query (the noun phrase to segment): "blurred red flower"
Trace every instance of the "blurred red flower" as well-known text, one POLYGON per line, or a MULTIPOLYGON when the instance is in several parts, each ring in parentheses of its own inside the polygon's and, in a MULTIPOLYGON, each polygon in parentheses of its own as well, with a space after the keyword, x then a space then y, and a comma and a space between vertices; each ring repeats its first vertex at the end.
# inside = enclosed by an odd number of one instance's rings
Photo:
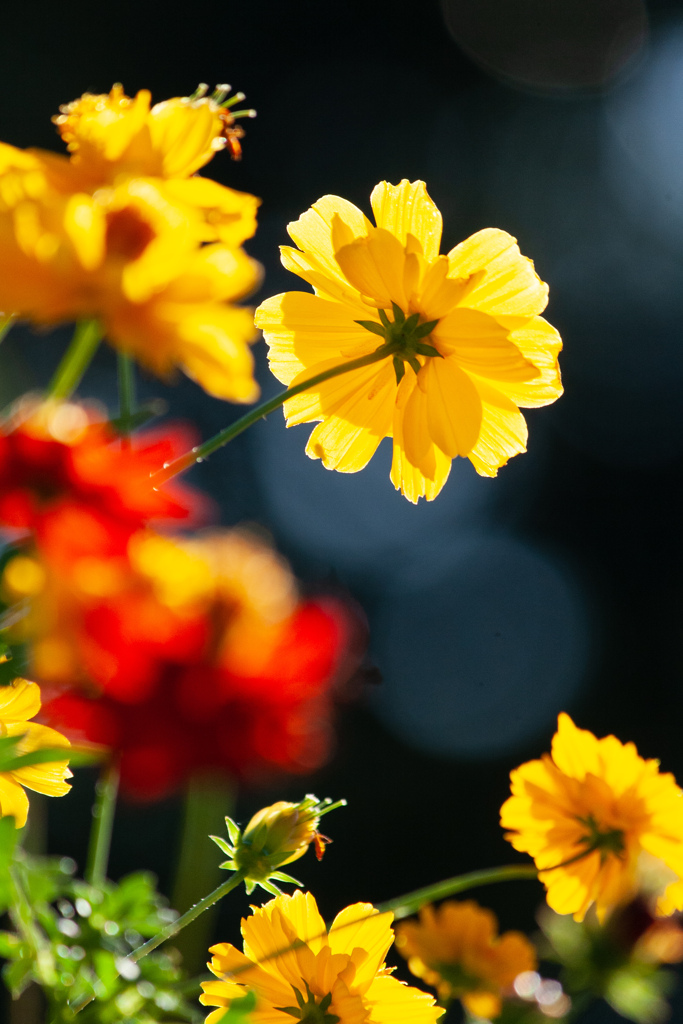
MULTIPOLYGON (((195 772, 216 771, 251 779, 277 771, 308 772, 323 763, 330 749, 330 721, 335 685, 355 670, 365 634, 357 613, 337 598, 299 599, 290 570, 265 541, 245 531, 220 531, 192 540, 179 541, 146 532, 132 537, 126 576, 115 558, 104 562, 95 576, 102 583, 110 573, 110 592, 96 596, 90 591, 71 601, 71 621, 39 611, 40 597, 36 604, 35 674, 44 685, 47 718, 78 739, 109 747, 120 761, 123 791, 139 799, 156 799, 174 790, 195 772), (57 684, 56 695, 50 699, 45 683, 57 684)), ((52 607, 70 607, 62 594, 52 607)), ((64 576, 57 585, 63 592, 64 576)))

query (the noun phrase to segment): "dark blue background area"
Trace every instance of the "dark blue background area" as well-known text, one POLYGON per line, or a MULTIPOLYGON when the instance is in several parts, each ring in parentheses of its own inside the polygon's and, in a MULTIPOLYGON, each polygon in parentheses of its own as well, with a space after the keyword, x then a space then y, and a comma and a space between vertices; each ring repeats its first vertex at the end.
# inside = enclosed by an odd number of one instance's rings
MULTIPOLYGON (((524 34, 495 35, 495 4, 488 3, 486 24, 459 37, 458 5, 396 0, 215 4, 175 9, 153 1, 96 8, 77 0, 65 5, 16 5, 4 11, 0 51, 0 139, 16 145, 61 149, 50 119, 61 103, 121 80, 129 94, 147 86, 156 100, 192 92, 198 82, 231 82, 259 112, 247 128, 241 164, 219 155, 205 173, 262 198, 259 230, 247 248, 266 268, 261 297, 304 286, 279 266, 277 246, 287 242, 286 226, 324 193, 340 194, 369 212, 369 194, 378 181, 422 178, 444 216, 444 251, 480 227, 497 226, 513 233, 551 290, 547 318, 563 333, 565 395, 555 406, 529 412, 530 446, 493 480, 478 479, 469 463, 458 463, 437 502, 413 507, 392 489, 384 447, 361 475, 330 474, 303 454, 309 427, 286 431, 279 411, 190 473, 190 480, 216 498, 223 523, 255 522, 267 528, 307 587, 346 591, 366 609, 372 644, 358 699, 341 707, 336 755, 317 776, 239 795, 236 814, 243 821, 264 802, 310 792, 349 799, 349 807, 325 824, 335 841, 321 865, 307 860, 297 866, 327 916, 356 900, 380 901, 455 873, 515 859, 496 824, 510 769, 548 749, 558 711, 568 710, 580 726, 631 741, 683 781, 683 542, 683 199, 683 153, 677 149, 683 100, 675 73, 683 48, 676 4, 649 4, 650 37, 612 77, 596 75, 595 30, 581 37, 558 51, 557 80, 536 54, 553 52, 554 38, 536 52, 524 34)), ((172 800, 153 808, 121 808, 112 854, 112 877, 144 865, 169 889, 180 801, 172 800)), ((3 344, 0 398, 44 384, 65 348, 66 331, 38 336, 18 326, 3 344)), ((190 419, 206 439, 242 411, 211 398, 182 377, 170 388, 142 374, 140 397, 165 397, 172 417, 190 419)), ((82 771, 69 799, 50 806, 50 847, 83 863, 92 783, 82 771)), ((506 927, 532 928, 539 888, 522 883, 480 894, 506 927)), ((116 408, 114 355, 103 349, 80 389, 116 408)), ((220 923, 220 938, 232 937, 244 904, 234 895, 220 923)), ((254 350, 264 395, 277 391, 260 342, 254 350)), ((626 36, 637 23, 637 5, 624 4, 626 36)))

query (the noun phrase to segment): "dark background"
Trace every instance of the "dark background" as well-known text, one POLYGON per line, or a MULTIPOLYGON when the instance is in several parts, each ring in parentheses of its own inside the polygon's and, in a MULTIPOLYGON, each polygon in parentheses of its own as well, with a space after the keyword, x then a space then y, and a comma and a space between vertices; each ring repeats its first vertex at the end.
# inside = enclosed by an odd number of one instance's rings
MULTIPOLYGON (((370 620, 372 661, 360 699, 340 709, 337 753, 317 776, 238 794, 236 816, 243 821, 264 802, 314 792, 350 800, 324 827, 335 840, 320 867, 310 857, 296 866, 328 917, 350 901, 379 901, 458 872, 515 860, 496 823, 512 767, 547 750, 560 709, 600 736, 613 732, 683 780, 683 549, 681 538, 683 479, 683 10, 678 5, 624 0, 316 0, 185 5, 122 1, 106 8, 72 0, 66 4, 13 4, 4 7, 0 43, 0 138, 15 145, 62 149, 50 119, 61 103, 121 81, 130 95, 147 86, 156 100, 192 92, 198 82, 231 82, 259 112, 248 128, 240 165, 221 154, 204 173, 262 197, 259 231, 247 248, 267 269, 261 297, 301 285, 279 266, 277 246, 287 241, 285 226, 325 193, 340 194, 369 212, 369 194, 378 180, 423 179, 444 216, 444 251, 482 226, 497 226, 513 233, 551 290, 547 317, 563 333, 565 396, 553 407, 529 412, 529 454, 515 458, 494 481, 478 478, 468 461, 456 464, 444 491, 433 504, 413 507, 392 489, 385 445, 363 474, 333 474, 305 457, 306 426, 286 432, 279 412, 193 471, 191 480, 217 498, 223 523, 257 522, 269 530, 307 587, 342 589, 360 602, 370 620)), ((154 807, 121 807, 112 851, 112 878, 140 866, 153 869, 168 892, 181 802, 175 799, 154 807)), ((66 332, 38 337, 18 327, 3 345, 4 398, 44 382, 64 351, 66 332)), ((166 396, 173 415, 191 419, 206 438, 241 413, 183 379, 172 389, 144 377, 142 396, 166 396)), ((50 847, 83 863, 92 780, 82 771, 70 798, 50 807, 50 847)), ((539 888, 520 882, 478 894, 507 927, 532 928, 539 888)), ((80 390, 115 405, 115 357, 102 351, 80 390)), ((235 895, 226 901, 218 938, 232 938, 244 901, 235 895)), ((275 391, 260 343, 255 349, 265 395, 275 391)))

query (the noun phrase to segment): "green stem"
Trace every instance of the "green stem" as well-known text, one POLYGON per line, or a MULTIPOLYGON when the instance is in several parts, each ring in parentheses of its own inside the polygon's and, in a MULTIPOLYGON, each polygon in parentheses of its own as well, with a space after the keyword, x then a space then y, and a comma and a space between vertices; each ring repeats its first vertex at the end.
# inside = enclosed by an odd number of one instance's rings
POLYGON ((135 372, 134 362, 128 354, 118 351, 117 357, 119 404, 118 432, 123 435, 129 434, 132 430, 136 405, 135 372))
MULTIPOLYGON (((186 793, 180 846, 175 878, 171 896, 171 905, 181 912, 192 906, 203 894, 217 886, 226 873, 219 865, 214 844, 205 838, 212 834, 219 833, 224 829, 225 815, 233 813, 234 793, 224 779, 196 776, 189 780, 186 793)), ((184 967, 190 973, 201 970, 206 962, 206 953, 215 924, 214 913, 217 908, 206 913, 189 928, 185 929, 174 944, 181 954, 184 967)))
POLYGON ((239 885, 244 879, 244 871, 238 871, 233 874, 212 892, 197 903, 184 914, 156 935, 128 955, 130 960, 137 961, 141 959, 195 920, 201 914, 239 885))
POLYGON ((385 344, 373 352, 326 370, 291 387, 251 410, 239 419, 207 441, 181 456, 153 475, 155 487, 187 469, 197 461, 201 461, 232 440, 260 419, 264 418, 282 405, 289 399, 330 379, 388 358, 397 350, 396 344, 385 344))
POLYGON ((500 867, 485 869, 447 879, 397 898, 376 905, 376 909, 382 912, 392 911, 396 920, 414 913, 426 904, 476 887, 518 879, 536 880, 538 876, 537 869, 532 865, 509 865, 500 867))
POLYGON ((91 320, 77 322, 71 342, 47 389, 47 397, 57 399, 68 399, 76 389, 92 359, 103 334, 99 321, 91 320))
POLYGON ((93 809, 93 818, 85 876, 85 880, 95 886, 102 886, 106 877, 113 826, 119 778, 118 765, 113 761, 104 766, 96 788, 96 797, 93 809))

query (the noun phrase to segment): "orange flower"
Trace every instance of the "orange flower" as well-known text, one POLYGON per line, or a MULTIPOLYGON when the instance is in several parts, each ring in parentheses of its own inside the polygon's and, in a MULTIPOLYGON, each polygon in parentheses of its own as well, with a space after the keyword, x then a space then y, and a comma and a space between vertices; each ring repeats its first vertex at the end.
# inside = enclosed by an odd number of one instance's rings
POLYGON ((477 1017, 494 1018, 501 1013, 503 995, 511 991, 514 979, 520 972, 536 970, 537 960, 534 948, 522 933, 510 931, 498 937, 496 915, 472 901, 447 901, 437 908, 426 906, 420 911, 419 922, 410 921, 397 925, 396 947, 406 959, 412 973, 434 986, 442 999, 459 998, 467 1009, 477 1017))

